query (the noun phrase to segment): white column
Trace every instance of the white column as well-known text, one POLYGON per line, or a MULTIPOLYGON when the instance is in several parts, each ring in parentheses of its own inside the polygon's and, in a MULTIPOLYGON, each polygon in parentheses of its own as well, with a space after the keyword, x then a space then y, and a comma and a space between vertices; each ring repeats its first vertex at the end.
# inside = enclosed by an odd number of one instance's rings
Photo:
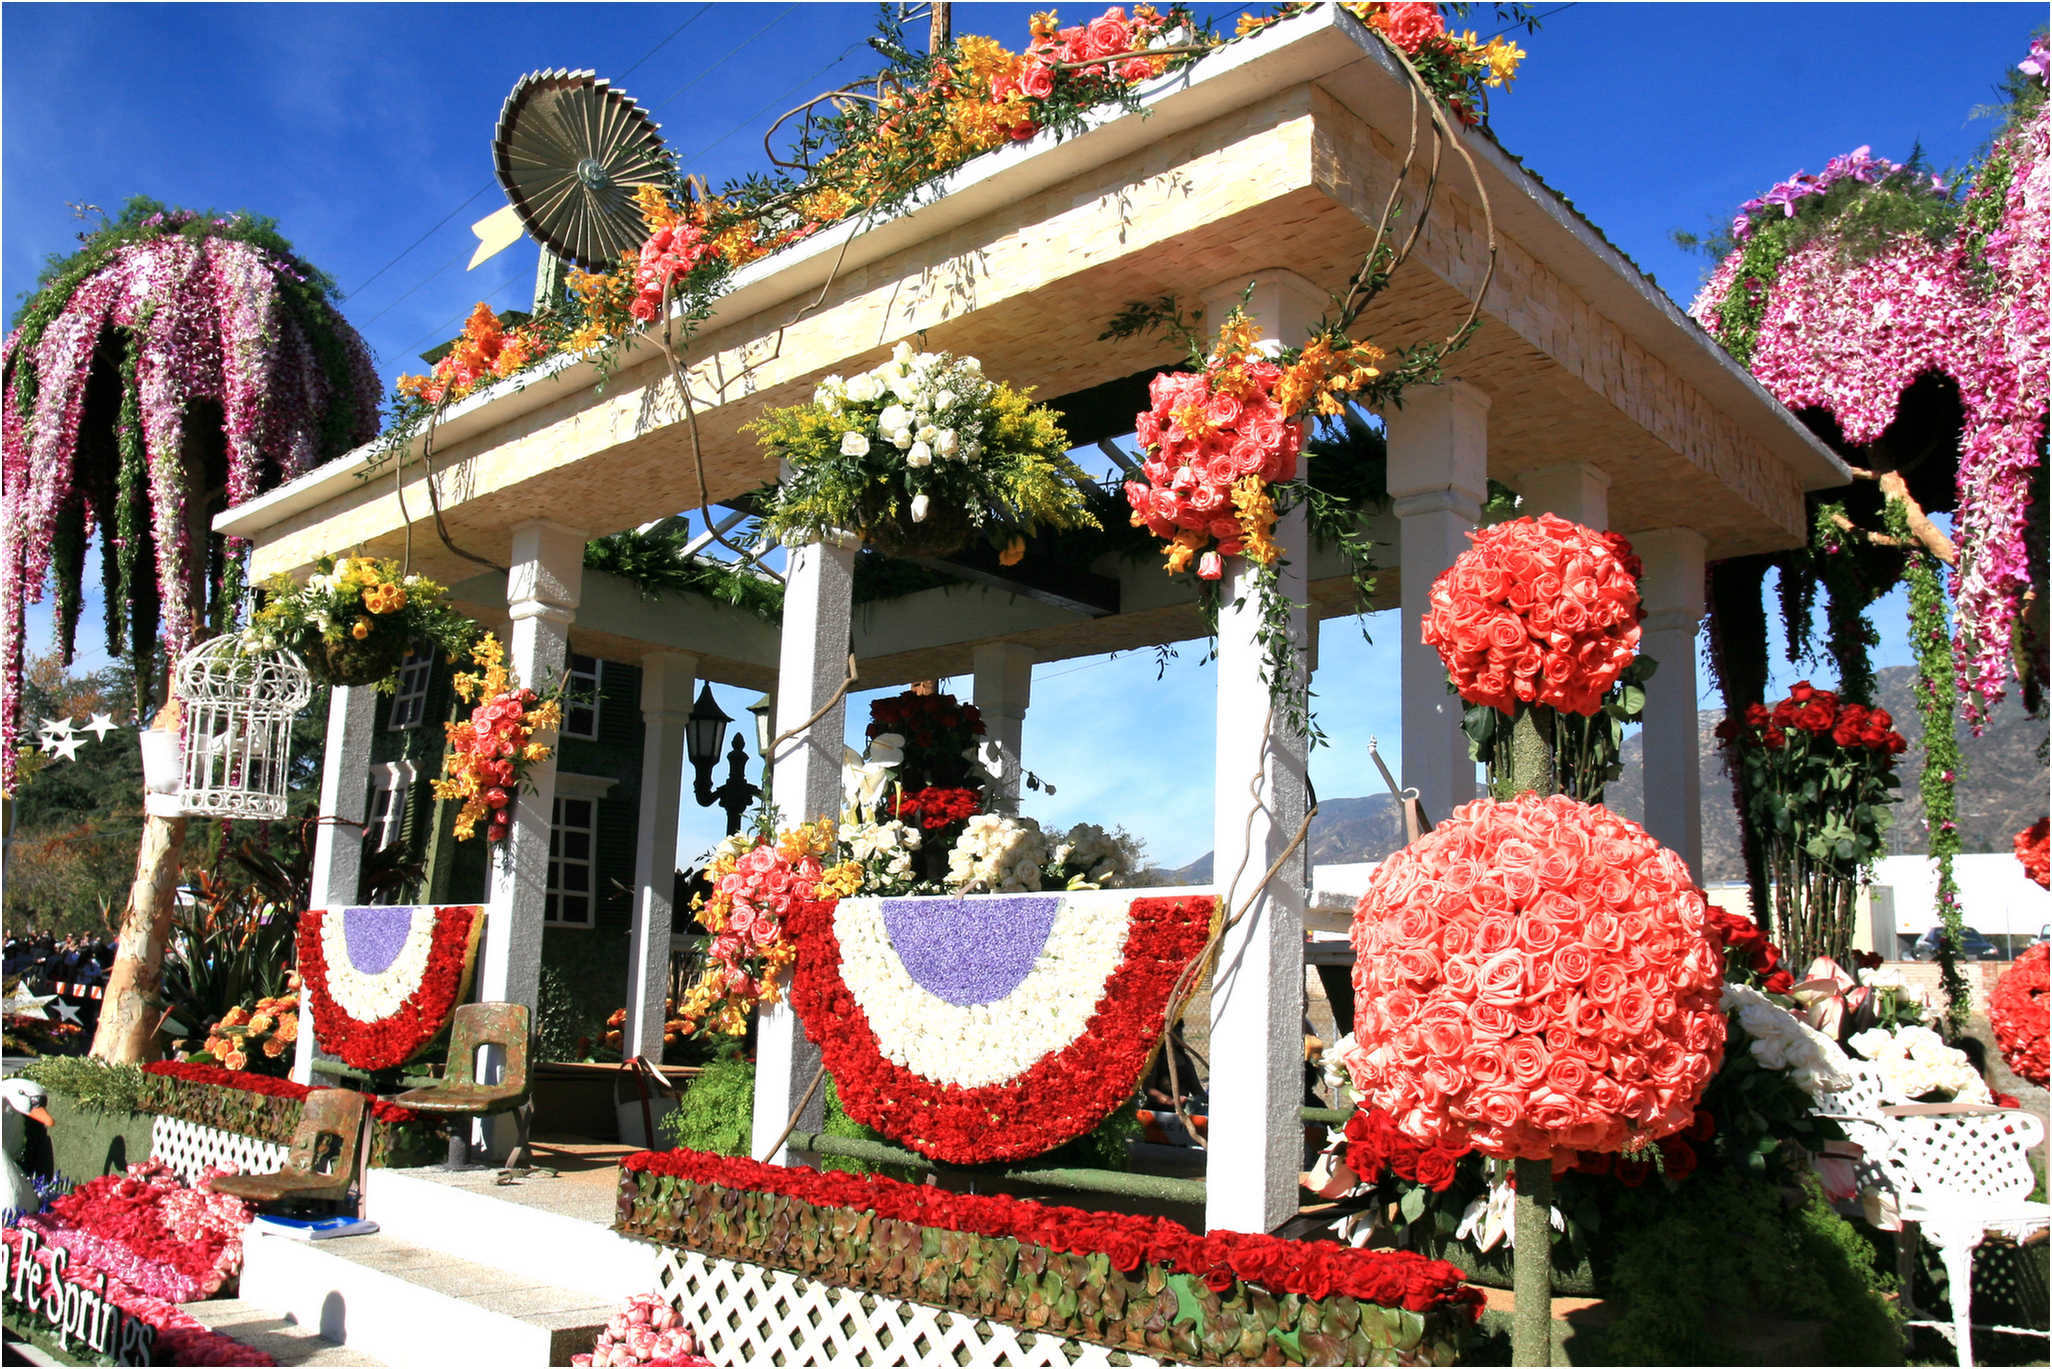
POLYGON ((973 699, 987 730, 979 752, 984 765, 997 777, 992 799, 994 812, 1017 814, 1023 785, 1022 748, 1023 719, 1030 704, 1031 676, 1035 653, 1028 647, 1019 643, 995 642, 973 646, 973 699))
MULTIPOLYGON (((859 540, 845 535, 790 550, 782 625, 775 734, 780 737, 811 718, 842 686, 851 639, 853 564, 859 540)), ((820 1066, 818 1048, 806 1039, 787 998, 759 1013, 753 1119, 752 1156, 779 1165, 793 1162, 794 1152, 787 1144, 772 1147, 820 1066)), ((777 746, 771 758, 773 795, 782 826, 840 814, 845 700, 839 699, 805 731, 777 746)), ((816 1091, 798 1119, 799 1129, 818 1130, 823 1120, 823 1102, 816 1091)))
POLYGON ((691 706, 698 658, 690 653, 656 652, 643 659, 640 702, 644 726, 640 800, 637 830, 636 889, 623 1050, 660 1063, 667 996, 680 797, 686 746, 686 722, 691 706))
POLYGON ((1698 719, 1697 632, 1704 613, 1705 539, 1687 528, 1669 528, 1631 533, 1629 540, 1643 563, 1642 600, 1645 610, 1641 651, 1658 663, 1648 685, 1642 733, 1646 828, 1655 838, 1678 853, 1701 879, 1700 774, 1698 719))
MULTIPOLYGON (((557 760, 553 749, 548 759, 532 765, 516 802, 508 837, 490 859, 487 918, 478 970, 479 1001, 520 1003, 536 1011, 557 760)), ((542 519, 515 526, 507 588, 510 668, 521 685, 540 689, 560 678, 565 666, 569 628, 580 598, 585 534, 542 519)), ((513 1120, 509 1113, 486 1119, 486 1146, 499 1156, 512 1146, 513 1120)), ((489 1078, 495 1079, 502 1062, 494 1058, 485 1063, 489 1078)))
POLYGON ((1610 524, 1607 499, 1612 477, 1601 468, 1582 462, 1565 462, 1521 473, 1513 482, 1521 497, 1520 514, 1549 513, 1597 530, 1606 530, 1610 524))
MULTIPOLYGON (((1271 700, 1258 633, 1264 616, 1251 561, 1232 557, 1221 585, 1214 797, 1213 883, 1229 917, 1241 916, 1222 941, 1212 989, 1210 1123, 1205 1221, 1208 1229, 1268 1232, 1296 1213, 1301 1154, 1303 916, 1308 890, 1308 846, 1302 846, 1250 903, 1256 885, 1297 834, 1307 808, 1306 745, 1302 732, 1271 700)), ((1243 309, 1269 339, 1300 346, 1328 303, 1302 278, 1280 269, 1261 271, 1243 309)), ((1286 689, 1300 711, 1307 703, 1306 525, 1301 504, 1280 519, 1273 535, 1285 558, 1277 590, 1286 601, 1295 653, 1286 689)), ((1205 296, 1206 324, 1214 330, 1247 282, 1229 281, 1205 296)))
MULTIPOLYGON (((310 907, 340 909, 358 899, 363 827, 367 813, 371 741, 375 718, 376 691, 368 686, 336 686, 331 689, 329 719, 322 770, 318 813, 327 820, 317 826, 309 898, 310 907)), ((292 1079, 302 1084, 310 1083, 316 1051, 308 993, 303 986, 300 992, 300 1029, 295 1043, 292 1079)))
POLYGON ((1421 628, 1432 584, 1468 545, 1486 493, 1486 440, 1489 397, 1474 386, 1457 381, 1412 389, 1387 417, 1387 486, 1399 524, 1402 744, 1403 785, 1417 790, 1428 819, 1437 822, 1475 795, 1474 768, 1460 724, 1464 705, 1448 690, 1446 673, 1435 650, 1422 641, 1421 628))

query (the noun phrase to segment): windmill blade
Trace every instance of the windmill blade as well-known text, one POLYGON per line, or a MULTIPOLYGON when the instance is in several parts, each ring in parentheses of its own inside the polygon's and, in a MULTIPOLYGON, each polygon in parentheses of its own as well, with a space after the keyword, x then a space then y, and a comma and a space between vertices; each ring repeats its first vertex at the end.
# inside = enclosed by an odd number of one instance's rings
POLYGON ((523 227, 550 251, 590 271, 610 271, 647 236, 633 194, 642 185, 668 186, 672 165, 656 125, 634 100, 588 70, 553 69, 523 76, 506 100, 493 140, 494 171, 523 227))

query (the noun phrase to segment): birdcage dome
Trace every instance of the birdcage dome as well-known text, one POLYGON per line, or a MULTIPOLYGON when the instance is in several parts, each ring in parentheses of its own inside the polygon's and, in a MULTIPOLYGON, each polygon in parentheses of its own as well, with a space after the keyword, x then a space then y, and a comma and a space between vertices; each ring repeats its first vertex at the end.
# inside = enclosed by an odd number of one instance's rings
POLYGON ((292 722, 313 696, 311 676, 299 656, 287 648, 255 649, 233 634, 214 637, 183 654, 175 670, 173 690, 180 703, 183 768, 182 808, 189 815, 265 820, 285 816, 292 722))

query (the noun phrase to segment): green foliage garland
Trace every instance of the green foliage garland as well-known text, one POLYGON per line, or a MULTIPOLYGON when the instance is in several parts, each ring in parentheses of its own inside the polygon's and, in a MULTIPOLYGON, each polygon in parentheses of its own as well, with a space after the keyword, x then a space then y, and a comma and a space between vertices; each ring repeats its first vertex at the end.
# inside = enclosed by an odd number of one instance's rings
POLYGON ((1919 781, 1932 855, 1938 874, 1936 900, 1944 932, 1939 943, 1941 986, 1947 997, 1946 1027, 1954 1037, 1964 1030, 1972 999, 1959 965, 1965 931, 1953 863, 1962 848, 1957 829, 1957 781, 1963 763, 1956 738, 1957 682, 1954 646, 1947 620, 1941 572, 1934 556, 1913 541, 1906 510, 1900 501, 1890 499, 1883 513, 1889 534, 1910 548, 1905 574, 1910 600, 1910 640, 1917 659, 1917 703, 1923 723, 1924 758, 1919 781))
POLYGON ((98 1114, 127 1113, 141 1110, 141 1089, 146 1076, 139 1066, 131 1064, 109 1064, 86 1057, 46 1056, 33 1061, 22 1070, 22 1075, 42 1085, 48 1092, 69 1097, 82 1111, 98 1114))

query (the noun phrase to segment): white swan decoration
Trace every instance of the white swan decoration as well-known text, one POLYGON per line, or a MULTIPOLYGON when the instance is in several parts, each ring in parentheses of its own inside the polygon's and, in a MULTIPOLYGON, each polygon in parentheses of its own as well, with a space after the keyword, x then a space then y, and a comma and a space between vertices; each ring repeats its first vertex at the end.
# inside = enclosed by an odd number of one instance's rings
POLYGON ((31 1175, 17 1162, 27 1140, 23 1118, 33 1119, 47 1127, 55 1126, 46 1106, 48 1095, 42 1086, 26 1078, 17 1077, 0 1080, 0 1166, 4 1166, 5 1193, 0 1198, 0 1206, 22 1214, 39 1210, 40 1200, 31 1175))

